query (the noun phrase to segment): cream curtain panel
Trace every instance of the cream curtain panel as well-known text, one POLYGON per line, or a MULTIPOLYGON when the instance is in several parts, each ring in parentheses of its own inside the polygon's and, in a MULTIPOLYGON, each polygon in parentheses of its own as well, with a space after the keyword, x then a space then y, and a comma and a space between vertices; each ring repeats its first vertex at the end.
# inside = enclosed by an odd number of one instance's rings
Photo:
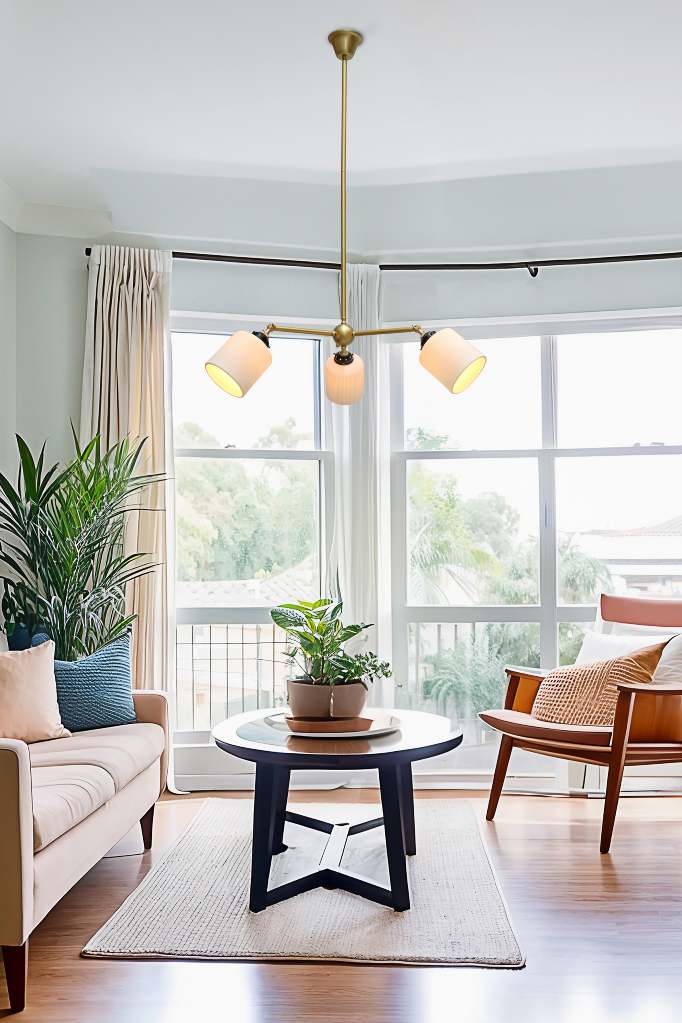
MULTIPOLYGON (((99 432, 104 445, 109 446, 129 435, 131 439, 146 438, 141 472, 173 474, 172 433, 170 425, 170 357, 169 348, 170 288, 172 260, 171 252, 112 246, 93 246, 89 260, 89 278, 80 431, 82 444, 99 432)), ((156 486, 144 500, 148 509, 131 517, 130 548, 150 553, 160 568, 129 587, 129 611, 137 615, 133 633, 133 677, 136 688, 169 690, 172 673, 174 644, 171 640, 174 571, 172 517, 172 485, 156 486)))
MULTIPOLYGON (((380 362, 383 348, 376 337, 354 339, 352 350, 365 362, 365 392, 362 400, 350 406, 340 406, 324 401, 326 443, 334 451, 334 523, 326 583, 327 592, 341 597, 344 602, 344 621, 377 623, 378 607, 378 569, 379 563, 378 530, 379 458, 377 442, 379 412, 380 362)), ((348 268, 348 319, 355 329, 368 329, 380 325, 379 300, 380 271, 377 265, 350 264, 348 268)), ((376 650, 377 638, 373 630, 365 637, 365 644, 376 650)), ((332 342, 326 348, 327 357, 334 349, 332 342)))

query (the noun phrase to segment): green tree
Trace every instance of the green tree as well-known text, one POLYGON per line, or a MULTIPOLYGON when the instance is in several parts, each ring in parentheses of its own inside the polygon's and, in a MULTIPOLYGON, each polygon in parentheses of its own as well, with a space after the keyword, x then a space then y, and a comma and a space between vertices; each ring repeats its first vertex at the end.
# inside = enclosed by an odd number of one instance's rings
POLYGON ((410 469, 409 486, 410 567, 413 596, 422 603, 446 602, 453 583, 475 600, 476 577, 481 573, 494 573, 497 568, 497 560, 487 544, 479 541, 467 524, 464 509, 464 502, 459 492, 457 480, 452 476, 437 476, 416 463, 410 469))
MULTIPOLYGON (((179 579, 185 581, 218 581, 248 579, 275 574, 299 564, 315 550, 316 514, 311 504, 314 482, 311 466, 305 463, 240 459, 230 460, 192 458, 178 460, 176 467, 177 567, 179 579)), ((176 432, 176 443, 181 446, 219 447, 217 440, 194 423, 182 423, 176 432)), ((284 440, 294 432, 295 422, 291 420, 271 432, 284 440)))
POLYGON ((268 433, 258 438, 255 447, 269 449, 292 449, 312 446, 312 438, 310 433, 296 431, 296 423, 294 417, 290 417, 282 424, 271 427, 268 433))

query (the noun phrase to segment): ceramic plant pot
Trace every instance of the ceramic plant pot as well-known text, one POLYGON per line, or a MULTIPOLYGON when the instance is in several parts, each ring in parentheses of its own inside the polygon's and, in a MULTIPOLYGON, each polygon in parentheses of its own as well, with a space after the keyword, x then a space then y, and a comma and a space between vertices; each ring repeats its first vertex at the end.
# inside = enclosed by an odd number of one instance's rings
POLYGON ((332 687, 300 680, 289 680, 288 685, 288 701, 293 717, 300 718, 328 719, 333 718, 353 718, 360 715, 365 705, 367 694, 363 685, 359 682, 332 687))
POLYGON ((293 716, 299 718, 315 718, 322 719, 331 717, 330 709, 331 687, 320 684, 314 684, 301 680, 288 680, 288 703, 293 716))
POLYGON ((354 682, 346 685, 338 685, 333 688, 331 703, 331 718, 354 718, 360 716, 364 708, 367 697, 367 691, 361 682, 354 682))

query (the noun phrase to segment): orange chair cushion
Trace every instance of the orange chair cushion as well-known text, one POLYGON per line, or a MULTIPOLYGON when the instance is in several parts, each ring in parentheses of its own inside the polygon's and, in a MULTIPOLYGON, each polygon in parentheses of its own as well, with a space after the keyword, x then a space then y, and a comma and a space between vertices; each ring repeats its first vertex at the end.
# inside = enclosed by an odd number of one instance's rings
POLYGON ((623 682, 645 683, 650 682, 667 640, 632 653, 596 662, 562 667, 550 672, 541 683, 533 704, 532 715, 539 720, 563 724, 609 726, 613 724, 618 693, 617 684, 623 682))
POLYGON ((610 747, 612 730, 611 726, 585 726, 561 724, 539 720, 529 713, 511 710, 489 710, 479 714, 482 720, 495 729, 515 738, 541 742, 560 743, 605 747, 610 747))

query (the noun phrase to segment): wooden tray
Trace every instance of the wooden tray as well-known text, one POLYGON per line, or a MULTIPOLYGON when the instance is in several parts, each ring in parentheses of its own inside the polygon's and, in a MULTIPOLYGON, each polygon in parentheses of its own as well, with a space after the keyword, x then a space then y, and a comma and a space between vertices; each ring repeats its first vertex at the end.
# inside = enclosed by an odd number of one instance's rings
POLYGON ((357 738, 390 734, 400 729, 400 719, 389 711, 368 709, 367 717, 325 719, 295 718, 287 711, 271 715, 264 720, 271 726, 279 730, 288 731, 291 735, 304 736, 308 738, 357 738))
POLYGON ((354 732, 367 732, 371 727, 374 719, 362 717, 321 719, 317 718, 296 717, 285 715, 286 724, 294 734, 327 733, 332 734, 354 732))

